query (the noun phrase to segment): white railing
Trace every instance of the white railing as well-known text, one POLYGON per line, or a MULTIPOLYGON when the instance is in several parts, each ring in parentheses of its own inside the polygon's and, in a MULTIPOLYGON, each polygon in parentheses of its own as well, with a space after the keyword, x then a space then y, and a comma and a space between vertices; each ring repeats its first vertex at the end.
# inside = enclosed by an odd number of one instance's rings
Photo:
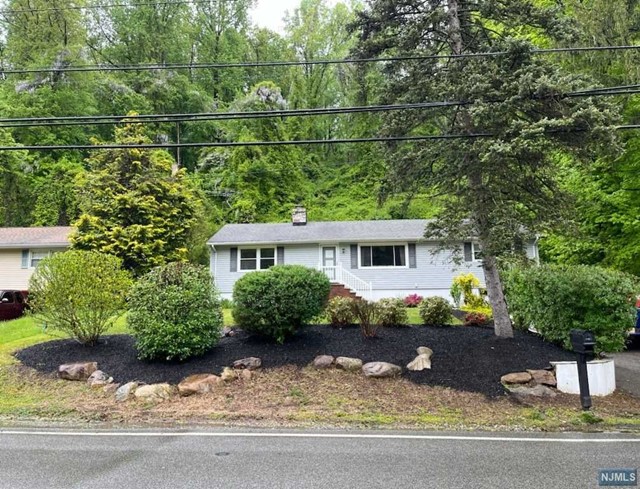
POLYGON ((333 266, 325 266, 320 263, 319 269, 325 273, 332 282, 336 282, 341 284, 348 288, 364 299, 370 300, 372 295, 372 284, 363 280, 352 273, 344 269, 341 265, 333 266))

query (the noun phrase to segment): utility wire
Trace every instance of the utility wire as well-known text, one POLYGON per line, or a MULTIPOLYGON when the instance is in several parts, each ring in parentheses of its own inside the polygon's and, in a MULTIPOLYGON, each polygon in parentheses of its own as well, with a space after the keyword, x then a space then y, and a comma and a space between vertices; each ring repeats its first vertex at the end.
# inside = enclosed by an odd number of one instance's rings
MULTIPOLYGON (((333 59, 298 61, 235 62, 227 63, 212 62, 208 63, 143 64, 127 65, 100 64, 59 67, 37 68, 20 68, 1 70, 0 74, 8 75, 15 74, 60 73, 75 72, 113 72, 209 69, 246 68, 279 67, 369 63, 400 61, 416 61, 462 59, 486 57, 495 57, 510 54, 506 51, 468 53, 444 55, 413 55, 386 57, 333 59)), ((540 55, 560 53, 603 51, 640 50, 640 45, 622 45, 612 46, 576 47, 569 48, 535 49, 531 51, 535 54, 540 55)))
MULTIPOLYGON (((471 105, 478 102, 472 101, 438 101, 416 103, 328 108, 321 108, 232 112, 187 113, 169 114, 115 115, 50 117, 36 118, 0 118, 0 128, 93 125, 109 125, 127 123, 171 123, 225 120, 239 120, 286 117, 301 117, 361 113, 382 112, 452 107, 456 106, 471 105)), ((610 96, 640 93, 640 85, 624 85, 617 87, 608 87, 589 89, 557 95, 552 98, 600 96, 610 96)), ((504 100, 482 100, 481 103, 500 103, 504 100)))
POLYGON ((189 5, 206 4, 210 3, 210 0, 178 0, 174 1, 128 3, 107 4, 82 6, 53 7, 14 9, 0 9, 0 14, 9 15, 27 13, 54 12, 91 10, 115 8, 132 8, 146 6, 189 5))
POLYGON ((474 134, 450 134, 423 136, 406 136, 336 139, 302 140, 268 141, 224 142, 175 143, 158 144, 150 143, 135 145, 118 144, 90 145, 41 145, 19 146, 0 146, 0 151, 48 150, 102 150, 125 149, 166 149, 189 148, 224 147, 251 146, 314 145, 325 144, 335 144, 381 142, 396 142, 413 141, 480 138, 493 136, 489 133, 478 133, 474 134))
MULTIPOLYGON (((276 141, 216 142, 181 143, 168 143, 164 144, 150 143, 132 145, 122 144, 76 145, 36 145, 14 146, 0 146, 0 151, 43 151, 66 150, 106 150, 129 149, 166 149, 189 148, 237 147, 308 145, 365 143, 376 142, 413 142, 433 140, 474 139, 496 137, 495 133, 472 133, 470 134, 450 134, 419 136, 405 136, 383 137, 339 139, 295 140, 276 141)), ((616 126, 612 129, 623 130, 640 129, 640 124, 616 126)), ((565 134, 585 132, 577 129, 571 130, 558 130, 548 134, 565 134)))

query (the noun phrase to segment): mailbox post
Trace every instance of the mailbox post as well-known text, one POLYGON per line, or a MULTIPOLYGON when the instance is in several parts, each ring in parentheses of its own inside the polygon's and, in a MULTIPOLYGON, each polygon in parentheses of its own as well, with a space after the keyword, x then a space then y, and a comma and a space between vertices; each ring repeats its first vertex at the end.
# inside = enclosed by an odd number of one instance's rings
POLYGON ((594 355, 595 339, 593 333, 586 331, 577 329, 573 329, 570 333, 571 342, 575 353, 577 354, 577 366, 581 403, 583 410, 590 410, 592 403, 589 388, 587 365, 587 360, 592 359, 594 355))

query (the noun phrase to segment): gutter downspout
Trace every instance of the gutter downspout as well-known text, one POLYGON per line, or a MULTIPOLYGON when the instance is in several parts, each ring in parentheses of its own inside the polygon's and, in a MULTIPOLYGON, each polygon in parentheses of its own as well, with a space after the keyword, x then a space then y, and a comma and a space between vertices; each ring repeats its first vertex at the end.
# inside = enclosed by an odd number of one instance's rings
MULTIPOLYGON (((217 252, 215 248, 215 245, 211 244, 209 244, 210 250, 211 250, 211 254, 213 254, 213 273, 214 283, 217 277, 217 252)), ((211 259, 210 257, 210 270, 211 268, 211 259)))
POLYGON ((539 253, 538 242, 540 238, 540 234, 536 234, 535 236, 534 245, 535 259, 537 266, 540 266, 540 258, 539 253))

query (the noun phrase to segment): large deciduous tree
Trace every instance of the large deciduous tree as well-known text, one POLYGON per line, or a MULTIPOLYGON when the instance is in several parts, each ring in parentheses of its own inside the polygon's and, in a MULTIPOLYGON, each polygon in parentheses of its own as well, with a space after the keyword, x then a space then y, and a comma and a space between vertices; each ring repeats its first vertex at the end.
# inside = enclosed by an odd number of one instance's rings
POLYGON ((510 338, 513 333, 499 273, 500 258, 522 251, 525 240, 561 221, 568 203, 556 182, 556 166, 561 154, 576 163, 592 160, 594 152, 612 143, 616 109, 599 99, 566 95, 589 86, 588 80, 563 73, 558 66, 532 52, 533 46, 521 37, 523 32, 545 32, 549 37, 573 32, 568 24, 551 9, 541 8, 526 0, 511 0, 507 2, 454 0, 373 0, 368 8, 360 14, 357 24, 360 34, 359 54, 366 57, 384 55, 462 55, 455 58, 432 57, 387 63, 384 102, 460 101, 460 105, 440 111, 405 111, 388 116, 384 130, 385 135, 455 134, 461 137, 391 147, 396 176, 406 189, 428 187, 441 196, 441 212, 427 233, 447 241, 475 238, 483 249, 483 267, 489 300, 493 309, 496 335, 510 338), (493 56, 465 57, 465 53, 494 52, 493 56))
MULTIPOLYGON (((72 238, 74 248, 100 251, 121 257, 124 267, 138 275, 164 263, 187 259, 186 245, 197 215, 199 203, 195 193, 186 179, 185 170, 174 170, 174 160, 167 151, 136 148, 106 150, 97 149, 88 160, 90 170, 81 184, 83 213, 76 224, 79 231, 72 238)), ((126 145, 150 144, 150 140, 144 134, 141 125, 132 123, 116 130, 116 143, 126 145)))

